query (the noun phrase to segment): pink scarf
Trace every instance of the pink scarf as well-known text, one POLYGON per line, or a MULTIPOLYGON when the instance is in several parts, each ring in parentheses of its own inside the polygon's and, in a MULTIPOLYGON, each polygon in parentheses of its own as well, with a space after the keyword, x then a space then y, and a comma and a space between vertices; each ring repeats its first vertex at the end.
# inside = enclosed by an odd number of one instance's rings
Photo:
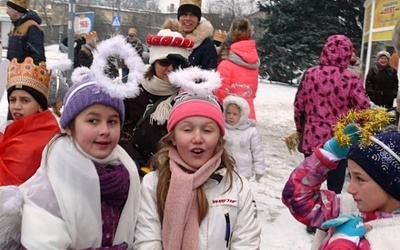
POLYGON ((169 150, 169 165, 171 173, 171 177, 169 189, 166 200, 164 214, 162 234, 163 250, 193 250, 198 248, 198 238, 199 230, 198 211, 197 194, 196 189, 204 183, 220 165, 221 159, 222 151, 217 153, 202 166, 198 169, 192 168, 183 161, 175 149, 169 150), (187 173, 189 171, 194 173, 187 173))

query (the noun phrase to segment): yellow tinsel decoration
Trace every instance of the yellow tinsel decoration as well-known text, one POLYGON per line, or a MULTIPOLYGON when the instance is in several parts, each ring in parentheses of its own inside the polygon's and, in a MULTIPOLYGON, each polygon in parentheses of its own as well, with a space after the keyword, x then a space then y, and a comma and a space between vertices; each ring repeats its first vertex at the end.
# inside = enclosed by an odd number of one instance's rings
POLYGON ((345 116, 341 117, 333 129, 333 133, 334 137, 338 140, 339 145, 345 146, 343 145, 351 146, 351 140, 350 135, 346 134, 344 130, 348 124, 353 124, 359 129, 360 137, 360 143, 367 146, 371 143, 370 136, 374 135, 375 133, 383 130, 384 126, 390 123, 393 119, 388 113, 385 109, 366 109, 364 110, 350 110, 345 116))

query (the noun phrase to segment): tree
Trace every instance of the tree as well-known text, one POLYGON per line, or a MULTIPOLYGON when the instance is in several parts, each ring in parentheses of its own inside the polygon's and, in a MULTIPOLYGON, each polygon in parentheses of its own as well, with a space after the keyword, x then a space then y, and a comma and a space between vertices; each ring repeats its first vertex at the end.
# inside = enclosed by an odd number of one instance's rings
POLYGON ((318 63, 321 50, 325 41, 330 35, 337 34, 343 34, 349 37, 353 42, 355 48, 359 49, 361 45, 362 35, 362 24, 364 11, 363 4, 364 0, 278 0, 273 2, 269 2, 265 4, 259 4, 260 11, 267 13, 266 18, 256 20, 256 24, 266 31, 258 42, 262 67, 261 68, 261 74, 269 74, 272 80, 290 82, 308 68, 318 63))
POLYGON ((257 9, 257 5, 255 0, 215 0, 211 2, 211 1, 207 4, 206 8, 209 13, 219 13, 230 17, 232 20, 237 17, 242 17, 250 14, 255 12, 257 9))

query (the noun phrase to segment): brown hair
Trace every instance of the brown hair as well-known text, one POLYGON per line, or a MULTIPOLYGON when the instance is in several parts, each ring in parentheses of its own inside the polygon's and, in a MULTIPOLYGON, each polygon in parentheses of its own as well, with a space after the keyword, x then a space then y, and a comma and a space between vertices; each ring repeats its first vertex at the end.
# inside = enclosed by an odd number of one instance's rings
MULTIPOLYGON (((153 156, 151 160, 150 165, 153 169, 158 169, 158 180, 156 192, 157 204, 157 208, 159 216, 161 223, 163 220, 164 210, 167 196, 169 188, 169 184, 171 176, 171 172, 169 168, 169 159, 168 154, 170 149, 174 147, 172 140, 175 135, 174 131, 171 131, 160 140, 161 149, 153 156)), ((228 191, 232 188, 233 178, 233 174, 236 174, 239 178, 241 180, 238 174, 234 169, 234 159, 232 158, 224 147, 224 140, 221 134, 218 143, 216 147, 215 152, 223 151, 221 158, 221 165, 226 168, 229 178, 230 185, 226 191, 228 191)), ((196 189, 197 194, 197 198, 199 209, 198 219, 200 224, 208 212, 208 201, 202 186, 201 186, 196 189)))

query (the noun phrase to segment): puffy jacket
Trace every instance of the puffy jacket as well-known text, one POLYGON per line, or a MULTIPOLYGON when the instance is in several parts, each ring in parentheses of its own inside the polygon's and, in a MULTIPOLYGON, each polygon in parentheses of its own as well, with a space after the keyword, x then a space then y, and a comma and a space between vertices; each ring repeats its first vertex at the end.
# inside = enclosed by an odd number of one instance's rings
POLYGON ((18 62, 23 62, 26 57, 33 57, 34 63, 38 65, 41 61, 46 61, 45 55, 44 42, 44 35, 39 25, 41 24, 41 19, 36 12, 32 11, 28 11, 19 19, 13 22, 14 29, 9 33, 7 57, 10 61, 14 58, 17 58, 18 62))
POLYGON ((217 65, 217 53, 212 38, 214 29, 211 23, 207 19, 202 18, 199 24, 192 33, 186 35, 186 37, 192 40, 195 44, 188 58, 191 65, 200 67, 207 70, 212 69, 216 69, 217 65))
POLYGON ((216 70, 221 74, 222 84, 220 88, 215 93, 221 103, 227 95, 232 94, 238 95, 244 97, 247 101, 250 107, 249 119, 256 119, 254 104, 253 102, 258 88, 258 75, 260 63, 256 48, 256 44, 254 40, 245 40, 243 41, 235 42, 230 47, 230 51, 227 57, 222 57, 222 60, 216 70))
POLYGON ((239 106, 241 111, 241 116, 239 122, 234 125, 226 124, 227 129, 224 138, 226 142, 225 146, 235 160, 238 173, 244 177, 249 178, 253 176, 253 174, 264 175, 266 171, 266 167, 262 139, 254 123, 250 121, 247 117, 249 113, 249 106, 245 99, 235 96, 229 96, 223 100, 224 114, 226 114, 227 106, 230 104, 235 104, 239 106))
MULTIPOLYGON (((233 250, 254 249, 259 249, 260 240, 261 226, 256 214, 256 209, 249 184, 246 179, 241 180, 235 177, 231 190, 227 191, 229 186, 228 175, 224 172, 222 180, 219 182, 213 179, 207 180, 203 185, 204 190, 208 200, 209 206, 209 210, 199 229, 199 250, 214 250, 229 249, 233 250), (231 236, 228 243, 228 247, 225 239, 226 225, 225 214, 229 214, 231 230, 231 236)), ((161 225, 157 211, 156 200, 156 190, 158 179, 158 172, 154 171, 145 176, 141 185, 141 190, 142 196, 139 217, 136 226, 135 234, 134 249, 139 250, 162 250, 161 225)))
POLYGON ((342 35, 334 35, 329 37, 322 50, 320 58, 320 65, 311 68, 306 71, 296 94, 294 105, 294 118, 297 130, 303 137, 301 144, 301 149, 304 154, 311 154, 316 146, 323 143, 327 140, 332 137, 332 127, 337 121, 340 116, 346 113, 351 109, 359 110, 368 108, 370 106, 368 97, 359 77, 347 70, 352 52, 352 44, 349 38, 342 35))
MULTIPOLYGON (((282 201, 287 207, 296 220, 306 225, 316 227, 320 227, 324 221, 335 218, 342 214, 354 213, 359 214, 353 198, 349 194, 337 195, 333 191, 320 189, 321 185, 327 178, 326 172, 334 168, 337 164, 328 160, 318 148, 310 157, 305 158, 301 164, 291 173, 284 187, 282 194, 282 201)), ((348 242, 344 245, 354 245, 353 248, 344 248, 341 242, 332 241, 329 245, 329 240, 333 234, 333 229, 328 230, 326 237, 320 247, 319 250, 334 249, 344 249, 348 250, 353 249, 396 249, 381 246, 390 246, 395 242, 398 246, 398 240, 395 236, 391 237, 385 235, 393 235, 393 232, 397 232, 399 227, 400 213, 392 214, 376 211, 366 213, 362 214, 364 223, 367 222, 373 225, 374 229, 366 234, 365 238, 362 238, 360 244, 357 246, 348 242), (385 220, 389 218, 397 219, 397 223, 391 223, 385 220), (383 243, 381 235, 386 236, 383 243), (370 248, 374 243, 377 248, 370 248), (386 234, 379 234, 384 231, 386 234), (335 244, 337 248, 334 248, 335 244)))

